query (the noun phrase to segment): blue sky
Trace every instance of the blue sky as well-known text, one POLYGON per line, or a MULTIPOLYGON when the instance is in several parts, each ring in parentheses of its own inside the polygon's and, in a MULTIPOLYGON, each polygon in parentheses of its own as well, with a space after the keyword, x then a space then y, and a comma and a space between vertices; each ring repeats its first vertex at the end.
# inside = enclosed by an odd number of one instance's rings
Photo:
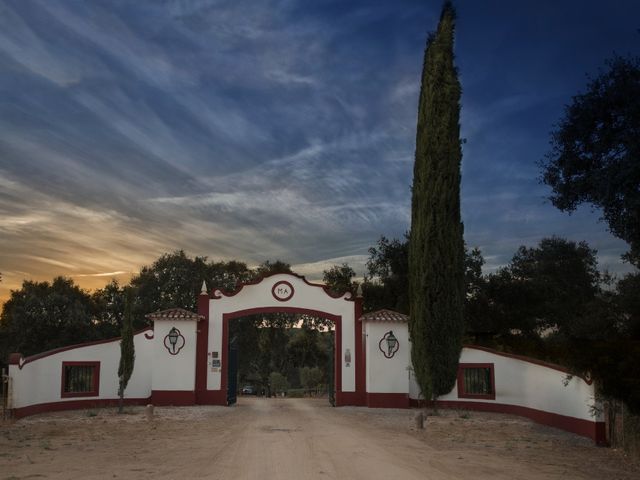
MULTIPOLYGON (((418 93, 426 35, 437 26, 441 1, 110 1, 0 0, 0 273, 0 300, 27 278, 43 280, 64 274, 93 289, 113 277, 124 280, 163 253, 177 249, 219 260, 238 259, 254 265, 268 259, 282 259, 295 265, 298 271, 316 279, 329 264, 348 261, 362 274, 368 250, 380 235, 399 237, 408 229, 418 93)), ((587 72, 594 74, 612 54, 640 55, 640 3, 622 0, 613 2, 577 1, 459 1, 456 52, 463 90, 461 124, 464 139, 462 209, 467 244, 482 248, 489 271, 507 262, 520 244, 531 245, 552 234, 585 241, 598 250, 601 266, 618 273, 628 269, 618 260, 626 245, 610 235, 587 206, 570 216, 555 210, 546 199, 549 189, 539 184, 537 163, 548 149, 549 133, 572 96, 585 88, 587 72)))

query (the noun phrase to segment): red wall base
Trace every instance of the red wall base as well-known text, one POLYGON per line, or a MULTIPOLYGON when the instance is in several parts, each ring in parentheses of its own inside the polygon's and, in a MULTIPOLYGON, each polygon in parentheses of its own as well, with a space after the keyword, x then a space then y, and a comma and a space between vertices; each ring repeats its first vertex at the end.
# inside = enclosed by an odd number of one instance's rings
POLYGON ((335 398, 335 406, 364 406, 365 404, 360 393, 356 392, 348 392, 336 391, 335 398))
MULTIPOLYGON (((598 445, 606 445, 605 426, 604 422, 591 421, 544 411, 522 406, 501 404, 497 403, 463 401, 436 401, 435 405, 439 408, 461 409, 511 414, 528 418, 537 423, 557 428, 590 438, 598 445)), ((423 400, 410 399, 411 406, 420 407, 433 406, 433 402, 427 402, 423 400)))
POLYGON ((196 391, 196 403, 203 405, 227 405, 226 393, 221 390, 206 390, 202 391, 196 391))
POLYGON ((195 405, 196 401, 196 396, 194 391, 166 391, 152 390, 151 403, 157 406, 166 406, 170 405, 177 406, 184 406, 195 405))
POLYGON ((404 393, 366 393, 366 406, 370 408, 410 408, 410 400, 408 394, 404 393))
MULTIPOLYGON (((84 400, 75 400, 37 404, 19 408, 12 409, 14 418, 21 418, 32 415, 48 412, 83 409, 110 407, 116 407, 119 403, 119 399, 88 399, 84 400)), ((150 403, 151 398, 124 398, 124 405, 145 405, 150 403)))

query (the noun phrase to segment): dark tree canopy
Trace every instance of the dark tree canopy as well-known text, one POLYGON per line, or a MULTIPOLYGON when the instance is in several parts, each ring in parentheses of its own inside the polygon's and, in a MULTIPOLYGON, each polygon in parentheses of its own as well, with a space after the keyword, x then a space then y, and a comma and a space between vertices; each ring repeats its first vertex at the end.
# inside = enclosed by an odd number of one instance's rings
POLYGON ((597 268, 596 252, 584 242, 577 243, 558 237, 543 238, 536 247, 520 247, 508 265, 487 276, 477 294, 485 299, 484 309, 476 321, 480 331, 490 332, 503 338, 514 335, 531 339, 552 332, 572 333, 581 325, 601 292, 603 278, 597 268), (488 324, 481 326, 481 320, 488 320, 488 324))
POLYGON ((367 262, 368 277, 363 285, 364 301, 364 311, 372 311, 382 308, 388 308, 405 314, 409 314, 409 297, 408 292, 409 288, 408 271, 408 239, 401 241, 395 238, 390 240, 381 235, 376 246, 369 248, 369 258, 367 262))
POLYGON ((259 277, 273 274, 282 273, 293 273, 291 269, 291 265, 289 263, 282 261, 278 259, 274 261, 267 260, 262 263, 255 269, 254 274, 255 277, 259 277))
POLYGON ((632 248, 627 257, 637 265, 640 260, 640 59, 616 57, 607 62, 607 69, 589 82, 586 92, 573 97, 571 104, 565 107, 564 115, 551 136, 551 150, 541 164, 543 181, 553 189, 550 199, 555 207, 571 213, 581 204, 586 203, 602 210, 603 217, 613 234, 629 243, 632 248))
POLYGON ((93 309, 90 295, 74 284, 73 280, 58 276, 51 282, 24 281, 20 290, 12 291, 9 300, 4 304, 0 321, 0 345, 3 361, 7 359, 8 353, 19 352, 26 356, 56 348, 98 338, 92 315, 93 309))
POLYGON ((323 271, 323 283, 336 294, 342 294, 346 292, 351 292, 355 294, 355 290, 357 289, 357 282, 352 281, 356 275, 355 271, 347 263, 343 263, 341 266, 335 265, 328 269, 323 271))
POLYGON ((233 290, 238 282, 243 282, 251 279, 252 273, 244 263, 235 261, 223 262, 208 262, 206 257, 188 257, 184 251, 180 250, 168 254, 164 254, 151 265, 142 267, 140 273, 131 280, 131 286, 135 288, 137 300, 134 305, 134 327, 138 328, 146 324, 145 315, 151 312, 178 306, 193 311, 196 307, 197 296, 201 289, 202 281, 205 280, 209 289, 218 288, 233 290))
POLYGON ((459 120, 461 89, 454 61, 455 11, 450 1, 444 4, 437 32, 429 37, 425 53, 419 102, 412 198, 412 216, 409 246, 409 282, 410 316, 409 327, 412 344, 411 358, 417 381, 425 398, 429 399, 449 392, 455 383, 460 352, 462 347, 464 290, 464 260, 463 229, 460 213, 460 181, 461 149, 459 120))

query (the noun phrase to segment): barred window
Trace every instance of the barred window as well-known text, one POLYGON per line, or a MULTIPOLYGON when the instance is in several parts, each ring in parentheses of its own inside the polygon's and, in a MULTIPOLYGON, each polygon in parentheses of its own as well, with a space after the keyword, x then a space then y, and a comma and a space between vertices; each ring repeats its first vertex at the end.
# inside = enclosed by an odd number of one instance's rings
POLYGON ((494 364, 460 364, 458 376, 458 397, 464 398, 495 399, 494 372, 494 364))
POLYGON ((99 376, 100 362, 63 362, 62 369, 62 397, 95 396, 99 395, 99 376))

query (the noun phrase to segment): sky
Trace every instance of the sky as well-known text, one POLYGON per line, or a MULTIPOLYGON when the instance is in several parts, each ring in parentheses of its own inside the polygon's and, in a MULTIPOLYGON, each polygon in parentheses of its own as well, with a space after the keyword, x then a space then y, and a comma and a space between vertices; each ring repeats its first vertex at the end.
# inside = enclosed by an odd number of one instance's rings
MULTIPOLYGON (((381 235, 401 238, 410 226, 410 202, 420 78, 426 37, 437 26, 441 1, 175 0, 98 1, 0 0, 0 303, 26 279, 47 280, 63 274, 87 289, 99 288, 113 278, 123 282, 164 253, 179 249, 217 261, 237 259, 254 266, 268 259, 282 259, 313 280, 331 265, 347 262, 362 276, 369 249, 381 235)), ((555 234, 596 247, 601 268, 620 273, 630 270, 619 258, 627 246, 609 233, 598 212, 586 206, 571 215, 557 211, 547 199, 550 189, 539 182, 538 163, 549 149, 549 135, 573 95, 585 90, 588 73, 595 74, 613 54, 640 56, 640 3, 632 0, 600 1, 524 1, 520 2, 459 0, 455 53, 462 86, 461 135, 464 139, 461 194, 466 243, 481 249, 489 272, 507 263, 520 245, 533 246, 541 239, 555 234)))

